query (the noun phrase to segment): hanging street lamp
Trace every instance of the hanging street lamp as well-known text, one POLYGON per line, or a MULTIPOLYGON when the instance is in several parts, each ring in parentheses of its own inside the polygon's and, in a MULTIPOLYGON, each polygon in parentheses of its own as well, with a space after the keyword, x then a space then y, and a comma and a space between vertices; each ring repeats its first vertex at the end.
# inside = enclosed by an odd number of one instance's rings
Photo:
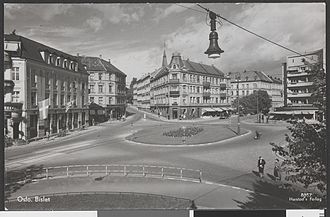
POLYGON ((225 52, 219 47, 218 42, 218 34, 216 31, 216 15, 214 12, 210 11, 209 12, 209 16, 211 20, 210 23, 211 28, 211 32, 209 35, 210 44, 209 47, 204 53, 208 55, 209 58, 214 58, 212 59, 220 58, 221 53, 225 52))

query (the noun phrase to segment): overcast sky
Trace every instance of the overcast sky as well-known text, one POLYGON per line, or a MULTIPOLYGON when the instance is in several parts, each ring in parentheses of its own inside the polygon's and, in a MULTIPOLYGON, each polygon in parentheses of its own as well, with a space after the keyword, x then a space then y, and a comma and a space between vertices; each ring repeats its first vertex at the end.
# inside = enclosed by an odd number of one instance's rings
MULTIPOLYGON (((281 68, 281 63, 285 61, 285 57, 292 53, 256 37, 222 20, 222 27, 217 23, 217 29, 219 36, 219 46, 225 51, 219 59, 208 59, 204 53, 210 44, 208 38, 210 31, 206 14, 184 8, 174 4, 154 4, 5 4, 4 13, 4 32, 9 33, 16 28, 16 34, 30 38, 73 55, 97 56, 102 55, 103 59, 110 59, 113 64, 127 74, 127 86, 133 77, 140 77, 144 74, 152 71, 161 66, 162 57, 165 41, 167 58, 169 62, 173 52, 179 51, 184 59, 188 58, 192 61, 213 64, 224 72, 247 70, 260 70, 280 78, 281 68)), ((289 48, 302 53, 318 49, 325 48, 325 3, 244 3, 238 4, 230 3, 201 4, 222 16, 248 29, 266 37, 289 48)), ((181 4, 187 7, 201 11, 203 10, 194 4, 181 4)))

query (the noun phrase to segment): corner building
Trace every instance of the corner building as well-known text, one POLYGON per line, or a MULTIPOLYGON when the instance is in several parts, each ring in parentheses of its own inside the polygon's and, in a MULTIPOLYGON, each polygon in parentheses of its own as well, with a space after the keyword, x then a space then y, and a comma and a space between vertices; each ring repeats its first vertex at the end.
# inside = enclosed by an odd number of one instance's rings
POLYGON ((206 111, 225 111, 230 109, 228 90, 229 86, 229 80, 222 71, 213 66, 203 64, 190 61, 189 59, 183 61, 179 52, 175 52, 172 56, 170 63, 166 66, 163 65, 161 68, 150 74, 150 109, 155 112, 169 119, 176 119, 180 118, 185 119, 191 119, 201 117, 206 111))
POLYGON ((121 117, 125 114, 126 110, 126 77, 127 75, 117 68, 109 61, 104 60, 100 57, 92 57, 80 56, 79 59, 81 63, 85 66, 88 73, 89 97, 89 102, 98 104, 104 108, 106 113, 105 115, 113 119, 117 119, 121 117))
POLYGON ((11 103, 22 103, 22 109, 18 112, 20 115, 15 123, 5 123, 9 132, 9 136, 15 139, 29 139, 33 138, 44 137, 46 129, 50 129, 50 134, 56 134, 62 129, 66 129, 71 130, 80 127, 88 122, 88 107, 85 105, 88 99, 88 91, 87 86, 88 80, 88 76, 87 72, 76 57, 32 40, 15 34, 5 34, 4 50, 10 54, 12 61, 12 67, 6 70, 4 74, 5 79, 11 80, 15 83, 14 92, 5 95, 5 101, 11 103), (48 118, 44 120, 39 117, 38 101, 39 102, 49 98, 50 104, 48 114, 48 118), (70 110, 66 113, 66 103, 74 101, 74 103, 70 110))

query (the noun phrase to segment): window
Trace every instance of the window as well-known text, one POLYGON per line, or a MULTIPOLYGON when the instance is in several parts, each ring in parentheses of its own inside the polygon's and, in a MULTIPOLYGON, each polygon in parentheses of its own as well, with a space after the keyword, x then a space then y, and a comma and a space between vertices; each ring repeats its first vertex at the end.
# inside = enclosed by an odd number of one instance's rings
POLYGON ((103 93, 103 85, 98 85, 98 93, 103 93))
POLYGON ((63 93, 60 97, 60 105, 64 105, 64 96, 63 93))
POLYGON ((93 103, 94 101, 94 97, 90 97, 90 102, 93 103))
POLYGON ((32 92, 31 95, 31 105, 32 107, 37 106, 37 92, 32 92))
POLYGON ((19 80, 19 67, 13 67, 11 70, 11 80, 19 80))
POLYGON ((102 80, 102 73, 97 74, 99 75, 99 80, 102 80))
POLYGON ((18 91, 14 91, 12 95, 12 102, 19 102, 19 96, 20 92, 18 91))
POLYGON ((112 97, 109 97, 109 103, 111 106, 112 102, 112 97))
POLYGON ((98 97, 98 102, 99 104, 103 104, 103 97, 98 97))
POLYGON ((60 66, 60 61, 61 61, 60 57, 57 57, 56 62, 56 66, 60 66))
POLYGON ((57 94, 54 94, 53 97, 53 105, 54 107, 57 106, 57 94))
POLYGON ((92 83, 90 86, 90 93, 94 93, 95 89, 94 91, 94 85, 92 83))
POLYGON ((200 97, 197 97, 197 102, 199 105, 200 101, 200 97))

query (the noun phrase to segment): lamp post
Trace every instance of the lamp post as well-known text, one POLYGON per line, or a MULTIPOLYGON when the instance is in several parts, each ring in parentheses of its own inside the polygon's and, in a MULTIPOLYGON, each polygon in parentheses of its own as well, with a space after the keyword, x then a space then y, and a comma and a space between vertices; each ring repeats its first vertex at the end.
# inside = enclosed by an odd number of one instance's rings
MULTIPOLYGON (((258 100, 259 102, 258 98, 258 94, 259 90, 258 89, 256 90, 257 96, 257 122, 260 123, 259 112, 259 103, 258 100)), ((257 76, 253 77, 256 79, 254 80, 257 80, 257 76)))
POLYGON ((240 135, 240 113, 239 98, 239 88, 240 76, 238 72, 237 74, 239 75, 236 75, 237 85, 237 110, 238 114, 237 119, 237 134, 240 135))

